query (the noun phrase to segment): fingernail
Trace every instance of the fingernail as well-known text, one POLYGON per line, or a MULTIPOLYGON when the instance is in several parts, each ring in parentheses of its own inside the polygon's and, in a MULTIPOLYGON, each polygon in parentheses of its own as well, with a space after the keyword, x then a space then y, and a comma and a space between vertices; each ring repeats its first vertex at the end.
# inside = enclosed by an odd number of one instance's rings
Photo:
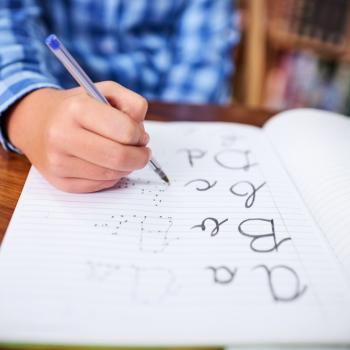
POLYGON ((143 145, 147 145, 150 139, 150 138, 147 132, 145 132, 141 140, 141 141, 143 145))

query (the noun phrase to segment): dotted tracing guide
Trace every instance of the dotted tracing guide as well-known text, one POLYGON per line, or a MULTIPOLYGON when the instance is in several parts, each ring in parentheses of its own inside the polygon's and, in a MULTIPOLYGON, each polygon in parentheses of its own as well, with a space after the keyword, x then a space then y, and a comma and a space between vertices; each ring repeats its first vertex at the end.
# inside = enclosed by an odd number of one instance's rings
POLYGON ((0 340, 77 343, 149 345, 208 344, 221 344, 237 342, 300 342, 350 340, 350 302, 349 283, 290 177, 262 130, 253 127, 233 124, 187 123, 162 124, 154 122, 146 125, 152 137, 151 149, 169 177, 172 185, 165 184, 147 167, 121 180, 115 188, 92 194, 68 194, 52 188, 35 169, 31 171, 3 245, 0 256, 0 340))

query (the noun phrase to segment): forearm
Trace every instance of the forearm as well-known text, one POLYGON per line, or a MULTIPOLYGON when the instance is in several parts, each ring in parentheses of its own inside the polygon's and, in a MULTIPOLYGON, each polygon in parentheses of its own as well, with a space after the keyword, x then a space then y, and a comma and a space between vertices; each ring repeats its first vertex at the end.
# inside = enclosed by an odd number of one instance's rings
POLYGON ((13 149, 6 139, 5 122, 10 116, 9 109, 26 95, 35 90, 46 87, 53 87, 58 88, 59 86, 55 80, 49 73, 46 67, 43 52, 43 45, 37 35, 38 26, 42 28, 40 24, 40 9, 35 0, 7 1, 3 0, 5 4, 0 9, 0 78, 0 141, 6 149, 13 149))

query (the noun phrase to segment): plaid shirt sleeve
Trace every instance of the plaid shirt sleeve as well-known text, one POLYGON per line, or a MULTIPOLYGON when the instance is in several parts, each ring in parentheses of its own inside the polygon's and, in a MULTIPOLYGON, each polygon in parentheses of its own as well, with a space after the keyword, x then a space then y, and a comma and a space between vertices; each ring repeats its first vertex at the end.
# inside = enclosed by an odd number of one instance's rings
POLYGON ((239 39, 239 33, 236 27, 232 0, 192 0, 186 2, 180 14, 173 42, 172 53, 173 61, 168 72, 166 72, 160 92, 160 98, 168 101, 204 103, 212 102, 217 103, 228 103, 230 94, 230 80, 233 69, 233 62, 232 49, 239 39))
POLYGON ((25 95, 34 90, 45 87, 50 87, 59 88, 57 83, 46 70, 45 65, 43 52, 44 46, 38 38, 37 31, 41 29, 39 23, 40 9, 37 5, 35 0, 1 0, 0 7, 0 105, 0 142, 5 149, 18 152, 17 148, 10 144, 6 137, 4 130, 4 113, 8 108, 25 95))

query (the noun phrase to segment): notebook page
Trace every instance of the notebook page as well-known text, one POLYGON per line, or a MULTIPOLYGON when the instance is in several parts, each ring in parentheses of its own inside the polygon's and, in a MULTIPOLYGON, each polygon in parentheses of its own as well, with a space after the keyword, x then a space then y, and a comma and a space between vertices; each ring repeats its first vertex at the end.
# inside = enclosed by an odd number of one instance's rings
POLYGON ((0 251, 0 341, 47 343, 118 345, 198 345, 248 343, 321 343, 350 342, 350 295, 348 282, 339 270, 337 263, 273 152, 261 129, 236 124, 212 123, 148 123, 146 127, 151 135, 153 152, 170 178, 171 186, 165 185, 147 168, 121 181, 117 188, 93 194, 69 194, 61 192, 48 185, 35 169, 31 171, 0 251))
POLYGON ((294 181, 312 214, 323 232, 350 278, 350 158, 349 154, 350 146, 350 119, 333 113, 308 109, 302 109, 283 113, 280 117, 274 118, 264 127, 267 133, 294 181))

